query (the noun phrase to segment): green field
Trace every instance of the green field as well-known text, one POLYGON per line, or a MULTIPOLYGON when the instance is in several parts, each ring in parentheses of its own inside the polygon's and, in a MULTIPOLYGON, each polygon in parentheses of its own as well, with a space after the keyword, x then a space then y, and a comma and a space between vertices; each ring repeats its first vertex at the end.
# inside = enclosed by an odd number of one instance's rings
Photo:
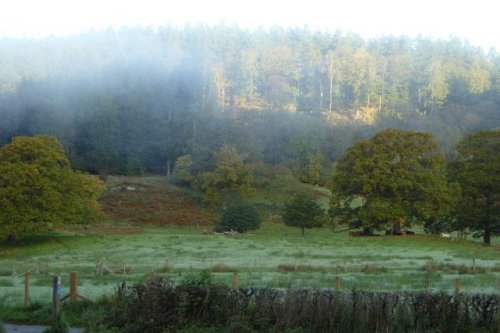
MULTIPOLYGON (((174 192, 177 203, 156 208, 168 210, 171 217, 183 222, 194 216, 201 222, 186 226, 140 224, 122 217, 117 217, 93 230, 73 228, 48 235, 24 239, 19 242, 0 245, 0 301, 13 305, 22 303, 24 299, 24 271, 31 271, 31 298, 33 302, 50 303, 52 274, 62 275, 64 292, 68 292, 69 272, 76 271, 79 275, 79 293, 95 299, 102 295, 113 293, 117 284, 123 281, 134 282, 158 274, 178 280, 191 273, 206 270, 211 271, 215 281, 231 284, 232 272, 238 271, 241 287, 252 286, 286 288, 334 288, 336 276, 340 276, 344 290, 356 289, 378 291, 419 291, 428 290, 453 292, 457 277, 461 280, 462 291, 472 293, 497 293, 500 287, 500 246, 486 247, 475 241, 450 241, 434 235, 418 234, 414 236, 349 237, 345 232, 333 232, 328 228, 306 230, 305 238, 300 236, 300 230, 279 224, 270 208, 261 205, 264 221, 261 229, 250 235, 228 236, 211 234, 211 224, 215 215, 198 207, 196 199, 186 190, 162 183, 157 179, 141 180, 143 190, 128 194, 117 190, 121 183, 115 177, 106 196, 118 195, 126 211, 135 211, 134 220, 140 215, 140 208, 134 206, 138 201, 155 208, 163 195, 167 202, 174 192), (96 264, 102 258, 105 268, 103 275, 96 274, 96 264), (147 186, 163 189, 154 192, 161 197, 148 197, 147 186), (183 211, 180 206, 191 208, 183 211)), ((253 199, 257 203, 264 200, 265 194, 253 199)), ((126 183, 138 183, 138 179, 127 179, 126 183)), ((108 206, 114 204, 112 198, 106 198, 108 206)))
POLYGON ((24 285, 24 271, 32 270, 31 296, 33 301, 46 302, 50 300, 51 274, 61 274, 67 291, 70 271, 79 272, 79 293, 94 298, 104 294, 113 293, 115 286, 122 281, 132 282, 147 278, 151 274, 159 274, 178 279, 189 273, 204 270, 212 271, 216 281, 231 283, 232 271, 239 271, 240 286, 261 286, 287 288, 326 288, 334 286, 335 276, 341 276, 342 288, 370 290, 413 290, 418 291, 427 289, 453 291, 455 278, 460 278, 464 292, 496 293, 500 285, 500 252, 498 248, 486 248, 481 245, 470 241, 456 242, 448 241, 435 236, 350 238, 344 233, 336 234, 326 229, 315 229, 307 232, 305 238, 299 235, 298 230, 275 224, 267 223, 257 234, 236 237, 203 235, 201 229, 190 227, 146 227, 142 232, 133 234, 80 236, 63 236, 32 239, 29 243, 13 246, 1 246, 0 297, 8 303, 19 303, 23 301, 24 285), (102 257, 108 270, 96 277, 96 263, 102 257), (39 274, 34 270, 40 262, 39 274), (473 258, 475 258, 475 267, 473 272, 473 258), (49 264, 45 273, 45 262, 49 264))

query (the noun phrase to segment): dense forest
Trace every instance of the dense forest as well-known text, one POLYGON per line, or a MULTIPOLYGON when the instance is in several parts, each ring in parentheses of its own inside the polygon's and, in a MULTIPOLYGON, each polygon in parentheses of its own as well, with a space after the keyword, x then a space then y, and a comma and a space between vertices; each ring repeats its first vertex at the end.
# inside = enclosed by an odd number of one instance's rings
POLYGON ((63 144, 73 166, 92 173, 130 174, 153 173, 170 174, 179 156, 190 155, 194 171, 199 173, 214 168, 216 152, 226 144, 234 145, 249 161, 285 166, 298 175, 315 157, 327 168, 357 140, 370 137, 379 130, 392 127, 433 132, 445 156, 455 157, 455 146, 464 135, 483 128, 500 127, 500 56, 493 51, 486 54, 483 50, 458 39, 442 40, 387 36, 366 40, 352 33, 313 32, 306 29, 276 29, 249 31, 221 25, 175 28, 168 26, 157 29, 139 28, 88 32, 69 37, 51 37, 39 40, 21 39, 0 39, 0 146, 20 135, 47 134, 56 136, 63 144))

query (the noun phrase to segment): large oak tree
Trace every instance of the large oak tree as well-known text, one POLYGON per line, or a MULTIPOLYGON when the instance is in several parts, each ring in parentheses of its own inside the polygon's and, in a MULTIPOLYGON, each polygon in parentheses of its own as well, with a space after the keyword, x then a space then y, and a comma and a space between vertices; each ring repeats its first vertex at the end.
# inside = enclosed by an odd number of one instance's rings
POLYGON ((401 227, 412 222, 432 219, 443 215, 451 209, 455 201, 456 186, 450 186, 444 175, 445 164, 431 133, 412 132, 395 129, 388 129, 377 134, 370 139, 357 142, 338 162, 333 176, 332 189, 331 214, 341 223, 346 223, 352 228, 362 227, 367 233, 376 230, 393 228, 393 232, 397 233, 401 227))
POLYGON ((102 189, 102 183, 95 177, 72 170, 62 146, 56 138, 49 136, 36 136, 34 137, 15 137, 11 143, 0 147, 0 240, 7 238, 48 231, 65 224, 76 223, 83 224, 92 222, 102 217, 97 201, 99 195, 102 189))
POLYGON ((484 243, 489 245, 493 235, 500 235, 500 130, 483 130, 464 138, 457 147, 458 157, 450 166, 450 178, 458 182, 461 186, 462 195, 457 209, 458 217, 463 224, 471 229, 479 236, 483 236, 484 243))

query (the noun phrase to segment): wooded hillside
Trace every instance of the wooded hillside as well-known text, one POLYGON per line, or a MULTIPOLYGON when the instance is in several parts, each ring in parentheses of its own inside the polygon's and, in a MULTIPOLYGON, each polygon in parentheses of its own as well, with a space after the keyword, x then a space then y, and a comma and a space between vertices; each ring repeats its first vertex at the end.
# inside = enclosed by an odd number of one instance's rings
POLYGON ((72 37, 35 40, 0 39, 0 145, 19 135, 53 134, 63 143, 73 165, 86 171, 117 174, 170 173, 178 156, 190 154, 197 173, 214 167, 214 152, 227 143, 233 144, 252 161, 262 161, 274 165, 282 164, 295 171, 304 169, 314 156, 320 156, 325 167, 340 156, 356 140, 369 137, 379 130, 391 127, 433 132, 446 155, 453 156, 455 144, 467 133, 483 128, 500 127, 500 56, 493 51, 487 53, 458 39, 442 40, 386 36, 368 41, 349 33, 321 33, 300 29, 288 30, 280 29, 248 31, 222 25, 213 27, 199 26, 182 28, 164 27, 157 30, 134 28, 115 31, 89 32, 72 37))

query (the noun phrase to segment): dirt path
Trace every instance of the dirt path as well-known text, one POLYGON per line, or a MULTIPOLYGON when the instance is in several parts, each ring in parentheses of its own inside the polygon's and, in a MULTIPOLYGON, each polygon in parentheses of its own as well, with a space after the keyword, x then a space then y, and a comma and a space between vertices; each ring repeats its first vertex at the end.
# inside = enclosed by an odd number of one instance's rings
MULTIPOLYGON (((5 332, 8 333, 41 333, 45 331, 48 327, 48 326, 26 325, 5 324, 5 332)), ((83 333, 85 329, 81 328, 71 328, 70 331, 72 333, 83 333)))

